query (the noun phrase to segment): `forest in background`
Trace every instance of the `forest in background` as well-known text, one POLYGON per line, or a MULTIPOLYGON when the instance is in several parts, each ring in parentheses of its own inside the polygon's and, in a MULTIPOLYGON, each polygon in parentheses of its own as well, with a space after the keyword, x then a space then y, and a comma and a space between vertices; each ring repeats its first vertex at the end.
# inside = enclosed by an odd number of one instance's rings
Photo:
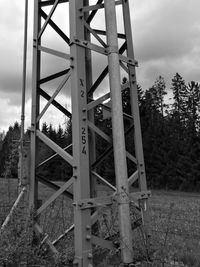
MULTIPOLYGON (((145 161, 148 186, 152 189, 180 190, 187 191, 200 191, 200 84, 194 81, 186 84, 182 76, 176 73, 172 79, 170 88, 166 88, 165 79, 161 76, 158 77, 152 87, 146 90, 138 86, 138 95, 145 161)), ((20 125, 17 121, 12 127, 11 125, 6 133, 0 133, 0 177, 17 177, 18 161, 18 150, 20 135, 20 125)), ((66 180, 70 178, 72 174, 72 168, 65 162, 61 158, 57 156, 41 167, 37 169, 37 175, 53 180, 66 180)), ((72 136, 71 121, 69 120, 67 124, 56 129, 51 125, 44 123, 41 127, 42 132, 62 147, 67 147, 71 142, 72 136)), ((104 116, 103 106, 99 105, 95 111, 95 124, 109 135, 112 133, 112 128, 110 118, 104 116)), ((127 130, 131 124, 129 114, 131 114, 130 97, 130 89, 125 89, 122 93, 125 129, 127 130)), ((111 160, 105 159, 97 168, 98 173, 111 182, 114 182, 114 170, 111 160)), ((55 153, 41 142, 39 142, 38 162, 43 161, 55 153)), ((132 130, 128 130, 125 136, 127 149, 130 152, 134 154, 133 134, 134 126, 132 130)), ((100 156, 104 149, 109 147, 105 140, 96 135, 97 158, 100 156)), ((30 142, 30 129, 27 129, 25 136, 27 147, 30 142)), ((133 164, 128 160, 128 169, 129 175, 134 169, 133 164)), ((110 153, 107 157, 112 158, 114 153, 110 153)), ((71 146, 67 151, 72 154, 71 146)), ((124 78, 122 84, 126 83, 126 78, 124 78)))

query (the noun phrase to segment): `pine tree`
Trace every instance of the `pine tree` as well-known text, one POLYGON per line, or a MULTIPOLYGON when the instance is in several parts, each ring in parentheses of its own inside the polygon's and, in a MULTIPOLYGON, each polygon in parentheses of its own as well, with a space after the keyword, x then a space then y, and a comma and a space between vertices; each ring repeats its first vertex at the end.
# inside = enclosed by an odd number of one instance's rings
POLYGON ((56 143, 62 147, 64 146, 64 132, 60 124, 59 125, 58 130, 56 134, 56 143))
POLYGON ((174 111, 178 113, 180 117, 183 116, 183 112, 185 111, 185 100, 187 96, 187 91, 185 82, 181 76, 179 75, 181 74, 176 73, 172 80, 172 85, 171 90, 172 88, 174 102, 173 107, 174 107, 174 111))
POLYGON ((9 126, 9 128, 3 140, 1 149, 0 158, 0 175, 3 176, 7 176, 8 178, 12 178, 12 177, 16 178, 18 174, 17 172, 18 164, 18 157, 19 159, 18 150, 19 142, 18 142, 20 138, 20 127, 18 123, 19 122, 15 122, 14 126, 9 126))
POLYGON ((164 97, 167 93, 166 92, 166 84, 164 78, 161 76, 159 76, 156 80, 153 86, 150 91, 154 100, 156 107, 158 107, 163 117, 164 117, 164 107, 165 109, 164 97))
POLYGON ((52 124, 50 124, 49 127, 48 135, 50 139, 56 142, 56 130, 54 129, 52 124))
POLYGON ((193 136, 197 134, 196 133, 199 129, 199 120, 200 102, 200 85, 197 83, 193 81, 191 81, 188 85, 188 93, 187 106, 188 122, 188 126, 190 129, 193 136))
POLYGON ((188 103, 187 105, 188 99, 188 89, 182 77, 177 73, 176 73, 172 80, 172 86, 171 88, 173 93, 173 97, 174 103, 173 103, 171 112, 173 117, 174 125, 174 133, 177 133, 179 139, 183 138, 185 134, 185 131, 187 127, 186 124, 188 120, 188 115, 187 117, 188 109, 188 103))
POLYGON ((4 132, 0 132, 0 152, 1 154, 2 144, 3 146, 3 141, 5 137, 5 132, 3 131, 4 132))
POLYGON ((45 133, 43 134, 48 135, 49 130, 48 126, 46 122, 45 121, 42 125, 42 133, 45 133))

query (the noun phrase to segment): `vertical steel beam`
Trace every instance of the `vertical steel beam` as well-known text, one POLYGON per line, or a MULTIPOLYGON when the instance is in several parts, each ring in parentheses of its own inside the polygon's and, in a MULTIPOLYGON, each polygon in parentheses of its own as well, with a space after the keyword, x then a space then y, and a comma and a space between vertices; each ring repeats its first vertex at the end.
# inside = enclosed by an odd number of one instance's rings
POLYGON ((24 28, 24 39, 23 58, 23 64, 22 83, 22 91, 21 110, 21 124, 20 143, 20 147, 19 162, 20 166, 19 177, 19 187, 20 189, 23 183, 23 162, 24 144, 24 132, 25 114, 25 103, 26 85, 26 74, 27 56, 27 42, 28 24, 28 0, 25 0, 25 9, 24 28))
POLYGON ((87 120, 87 98, 86 79, 85 48, 79 46, 72 41, 76 38, 81 39, 85 38, 83 21, 84 17, 80 11, 84 4, 83 0, 69 0, 70 22, 70 33, 71 45, 70 52, 72 60, 71 65, 72 65, 71 82, 72 112, 72 137, 73 145, 74 173, 75 180, 74 183, 74 199, 76 206, 74 209, 74 221, 75 227, 74 231, 75 245, 75 253, 74 266, 82 266, 80 267, 92 266, 91 223, 91 209, 81 209, 79 203, 84 199, 90 198, 90 182, 89 159, 88 131, 87 120))
MULTIPOLYGON (((136 79, 136 73, 135 66, 129 65, 129 73, 130 83, 131 87, 130 88, 131 102, 132 114, 134 118, 134 133, 135 145, 136 157, 138 162, 137 166, 139 171, 139 179, 140 189, 145 191, 146 189, 147 191, 146 178, 143 150, 142 138, 141 129, 140 118, 138 100, 137 84, 136 79)), ((132 37, 131 24, 129 5, 129 1, 123 0, 123 14, 125 30, 127 45, 127 56, 133 59, 134 59, 134 54, 132 37)))
MULTIPOLYGON (((135 66, 129 65, 129 70, 130 92, 132 113, 134 120, 134 136, 135 150, 137 162, 138 176, 139 186, 141 191, 147 191, 147 187, 145 167, 143 149, 141 127, 139 110, 138 97, 137 84, 136 75, 136 71, 135 66)), ((130 14, 129 1, 123 0, 122 3, 123 7, 123 11, 124 25, 127 44, 127 56, 134 59, 134 55, 132 35, 131 26, 131 19, 130 14)), ((149 224, 148 203, 147 198, 139 201, 139 206, 140 204, 142 214, 145 232, 145 238, 148 249, 149 224)))
MULTIPOLYGON (((137 166, 139 173, 139 184, 141 191, 143 191, 147 190, 146 176, 145 169, 142 138, 141 129, 141 127, 139 110, 138 99, 137 85, 136 78, 136 71, 135 67, 130 65, 129 68, 130 87, 131 103, 132 113, 134 120, 134 133, 135 147, 137 162, 137 166)), ((129 3, 128 1, 123 0, 123 13, 125 29, 127 45, 127 56, 134 59, 134 54, 132 37, 131 24, 130 14, 129 3)))
POLYGON ((37 124, 37 117, 39 113, 39 101, 38 86, 38 82, 40 78, 40 53, 38 49, 38 33, 41 27, 41 19, 39 9, 39 4, 40 0, 34 0, 34 21, 33 44, 33 50, 32 81, 32 100, 31 123, 31 148, 30 163, 31 161, 30 168, 30 185, 29 202, 29 206, 31 210, 35 209, 37 207, 38 193, 38 183, 37 183, 35 171, 36 171, 37 151, 37 141, 36 132, 38 128, 39 124, 38 122, 37 124))
MULTIPOLYGON (((85 53, 86 53, 85 57, 86 71, 86 86, 87 94, 88 94, 93 83, 93 78, 92 59, 92 55, 91 50, 87 49, 86 49, 85 53)), ((95 162, 96 158, 96 149, 95 134, 93 131, 89 131, 89 154, 90 166, 95 162)), ((90 173, 90 180, 91 196, 94 197, 96 196, 96 180, 95 176, 90 173)), ((88 119, 92 122, 94 123, 95 121, 94 112, 93 108, 92 110, 88 111, 88 119)), ((90 33, 86 27, 85 29, 85 40, 91 42, 91 38, 90 33)), ((84 18, 86 22, 89 16, 89 12, 85 12, 84 17, 84 18)), ((84 6, 89 6, 89 0, 84 0, 84 6)), ((91 94, 90 97, 93 98, 93 94, 91 94)))
POLYGON ((105 8, 106 26, 107 36, 107 40, 109 55, 108 54, 109 77, 112 105, 112 122, 113 140, 114 150, 115 172, 116 180, 117 192, 119 199, 119 217, 120 235, 121 241, 122 257, 123 263, 127 264, 132 262, 133 256, 132 245, 131 224, 130 215, 129 198, 129 194, 127 172, 127 168, 125 146, 124 128, 123 121, 122 105, 121 86, 120 74, 119 59, 118 49, 117 28, 115 2, 114 0, 104 0, 105 8))

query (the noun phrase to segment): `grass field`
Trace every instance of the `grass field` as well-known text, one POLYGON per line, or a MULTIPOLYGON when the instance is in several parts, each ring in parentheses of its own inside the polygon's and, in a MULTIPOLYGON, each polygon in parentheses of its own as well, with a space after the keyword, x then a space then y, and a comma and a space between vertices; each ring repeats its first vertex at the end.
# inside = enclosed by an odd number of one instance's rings
POLYGON ((160 253, 161 258, 168 258, 172 262, 181 262, 185 264, 185 265, 199 267, 200 265, 200 195, 188 193, 155 191, 150 201, 150 211, 152 222, 152 240, 157 250, 157 257, 160 253))
MULTIPOLYGON (((151 266, 179 266, 200 267, 200 194, 177 192, 153 191, 152 196, 149 201, 150 221, 150 231, 151 235, 150 244, 151 258, 153 262, 151 266)), ((44 231, 48 233, 51 240, 53 240, 66 230, 72 223, 72 210, 71 201, 63 197, 59 197, 59 199, 52 203, 48 209, 42 214, 40 218, 44 231)), ((10 180, 0 179, 0 215, 1 223, 4 219, 7 212, 8 213, 10 207, 17 196, 17 180, 10 180)), ((141 254, 146 252, 146 247, 142 247, 138 236, 134 236, 134 243, 135 255, 137 255, 137 261, 141 260, 141 254)), ((43 200, 47 198, 53 191, 42 185, 41 184, 39 198, 43 200)), ((68 248, 64 248, 72 258, 73 251, 68 244, 68 248)))

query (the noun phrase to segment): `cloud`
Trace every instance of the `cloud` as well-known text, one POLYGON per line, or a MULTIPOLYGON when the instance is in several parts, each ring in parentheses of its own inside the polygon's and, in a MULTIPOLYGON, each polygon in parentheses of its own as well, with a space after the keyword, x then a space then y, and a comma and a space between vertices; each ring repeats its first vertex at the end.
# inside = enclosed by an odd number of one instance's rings
POLYGON ((166 0, 160 1, 152 0, 140 2, 136 0, 135 8, 133 2, 131 6, 133 13, 132 21, 134 31, 133 32, 136 58, 138 59, 140 67, 138 71, 139 82, 146 88, 150 86, 158 75, 164 75, 169 85, 171 77, 177 72, 183 73, 185 80, 195 79, 200 80, 196 74, 195 65, 200 63, 198 59, 200 55, 198 48, 200 44, 200 24, 198 11, 200 8, 200 4, 199 0, 189 1, 178 0, 174 1, 166 0), (137 10, 134 17, 134 9, 137 10))
POLYGON ((20 30, 19 25, 20 27, 22 20, 23 22, 23 5, 18 3, 17 1, 8 0, 6 1, 1 1, 0 6, 1 10, 2 10, 0 18, 0 28, 6 31, 6 28, 4 28, 4 25, 7 25, 8 29, 11 28, 15 28, 16 31, 20 32, 20 30))
POLYGON ((9 104, 9 99, 3 98, 5 99, 1 99, 0 103, 0 115, 1 113, 0 120, 0 131, 7 130, 9 126, 9 125, 13 125, 17 118, 20 118, 20 106, 16 105, 12 105, 12 108, 8 108, 9 104))

